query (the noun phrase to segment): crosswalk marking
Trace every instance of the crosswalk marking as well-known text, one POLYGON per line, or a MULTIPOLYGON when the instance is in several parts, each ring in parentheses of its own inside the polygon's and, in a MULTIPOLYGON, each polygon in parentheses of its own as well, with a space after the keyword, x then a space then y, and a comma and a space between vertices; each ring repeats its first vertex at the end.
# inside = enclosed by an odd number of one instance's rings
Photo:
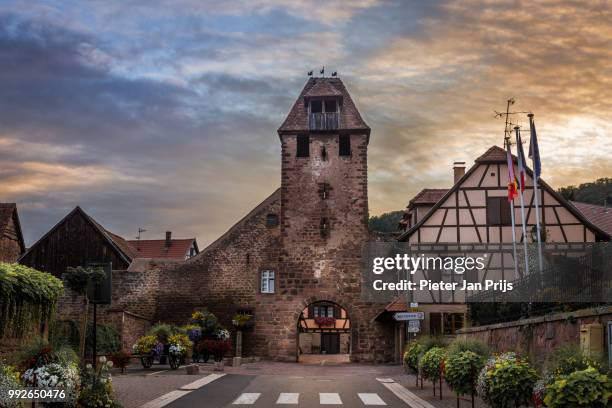
POLYGON ((388 405, 375 393, 358 393, 359 398, 360 398, 364 405, 374 405, 381 406, 388 405))
POLYGON ((277 400, 276 404, 298 404, 299 398, 299 393, 280 393, 280 394, 277 400))
POLYGON ((236 405, 251 405, 255 403, 259 397, 260 397, 261 393, 243 393, 231 404, 236 405))
POLYGON ((409 406, 413 408, 435 408, 432 404, 420 398, 415 394, 411 392, 400 384, 395 382, 389 382, 381 381, 381 379, 378 379, 381 383, 397 397, 404 402, 409 406))
POLYGON ((196 390, 224 376, 226 374, 222 373, 212 373, 207 376, 190 383, 179 388, 181 390, 196 390))
POLYGON ((319 393, 320 404, 323 405, 342 405, 342 402, 338 393, 319 393))

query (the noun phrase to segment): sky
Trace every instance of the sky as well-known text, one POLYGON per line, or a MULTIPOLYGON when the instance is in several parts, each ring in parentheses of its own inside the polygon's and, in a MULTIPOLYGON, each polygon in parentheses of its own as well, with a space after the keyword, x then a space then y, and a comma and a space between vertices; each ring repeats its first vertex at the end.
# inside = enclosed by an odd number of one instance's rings
MULTIPOLYGON (((197 237, 201 248, 213 241, 280 185, 280 145, 276 131, 305 83, 308 70, 338 71, 371 131, 368 161, 369 203, 371 215, 404 208, 413 195, 425 187, 443 188, 451 185, 453 161, 472 161, 493 144, 502 145, 504 124, 494 113, 505 110, 507 98, 515 98, 514 110, 534 112, 538 131, 544 179, 556 188, 612 176, 612 5, 606 1, 393 1, 389 0, 323 1, 256 0, 250 1, 169 0, 149 1, 0 1, 0 202, 17 202, 27 246, 32 244, 78 204, 109 230, 132 240, 140 227, 147 229, 142 238, 161 239, 167 229, 177 237, 197 237)), ((525 114, 513 115, 512 122, 528 128, 525 114)))

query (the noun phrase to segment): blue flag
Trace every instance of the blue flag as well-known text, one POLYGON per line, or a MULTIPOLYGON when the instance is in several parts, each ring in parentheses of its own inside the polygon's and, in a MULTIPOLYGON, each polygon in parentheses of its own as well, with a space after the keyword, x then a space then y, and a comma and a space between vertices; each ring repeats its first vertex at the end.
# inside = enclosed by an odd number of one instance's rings
POLYGON ((541 174, 541 164, 539 151, 536 132, 535 124, 532 117, 530 119, 530 126, 531 136, 529 152, 529 158, 531 158, 533 162, 535 177, 539 178, 541 174))

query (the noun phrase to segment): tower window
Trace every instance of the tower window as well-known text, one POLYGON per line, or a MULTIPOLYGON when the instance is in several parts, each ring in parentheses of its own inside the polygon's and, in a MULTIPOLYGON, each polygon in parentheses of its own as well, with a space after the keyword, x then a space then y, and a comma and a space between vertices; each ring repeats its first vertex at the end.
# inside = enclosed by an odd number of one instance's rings
POLYGON ((322 217, 320 223, 320 231, 321 237, 328 237, 329 235, 329 222, 328 218, 324 217, 322 217))
POLYGON ((336 113, 337 111, 337 104, 335 100, 326 100, 325 103, 325 112, 328 113, 336 113))
POLYGON ((323 101, 321 100, 312 100, 310 104, 310 109, 311 113, 322 113, 323 111, 323 101))
POLYGON ((261 293, 275 293, 275 272, 272 270, 262 270, 261 273, 261 285, 260 287, 261 293))
POLYGON ((309 157, 309 136, 307 135, 298 135, 297 138, 297 148, 296 157, 309 157))
POLYGON ((349 135, 341 134, 343 135, 339 135, 339 155, 342 156, 350 156, 351 152, 350 135, 349 135))
POLYGON ((327 183, 319 183, 319 194, 322 199, 325 200, 329 198, 329 194, 331 189, 329 184, 327 183))
POLYGON ((326 161, 327 159, 327 153, 326 148, 325 146, 321 146, 321 159, 322 161, 326 161))

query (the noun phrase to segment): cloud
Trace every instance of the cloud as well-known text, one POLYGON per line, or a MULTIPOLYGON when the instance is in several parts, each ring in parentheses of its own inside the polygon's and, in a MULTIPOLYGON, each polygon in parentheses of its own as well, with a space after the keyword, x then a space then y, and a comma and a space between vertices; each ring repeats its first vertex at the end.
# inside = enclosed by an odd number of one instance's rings
MULTIPOLYGON (((0 78, 4 98, 0 99, 0 185, 0 201, 18 201, 29 244, 78 203, 112 231, 131 237, 143 225, 151 238, 170 228, 177 235, 196 235, 202 245, 213 240, 276 188, 280 182, 279 142, 275 132, 304 84, 306 71, 325 65, 328 69, 338 70, 372 131, 369 160, 370 211, 374 214, 402 208, 423 187, 449 187, 453 160, 472 161, 493 144, 502 144, 504 122, 494 118, 494 110, 503 110, 508 97, 517 98, 516 110, 535 112, 546 180, 557 187, 611 175, 609 136, 612 132, 609 114, 612 109, 612 15, 607 3, 484 1, 450 2, 393 1, 317 2, 258 0, 253 2, 165 1, 156 2, 93 2, 84 9, 79 3, 4 2, 0 8, 0 78)), ((520 115, 512 119, 524 127, 527 119, 520 115)))

